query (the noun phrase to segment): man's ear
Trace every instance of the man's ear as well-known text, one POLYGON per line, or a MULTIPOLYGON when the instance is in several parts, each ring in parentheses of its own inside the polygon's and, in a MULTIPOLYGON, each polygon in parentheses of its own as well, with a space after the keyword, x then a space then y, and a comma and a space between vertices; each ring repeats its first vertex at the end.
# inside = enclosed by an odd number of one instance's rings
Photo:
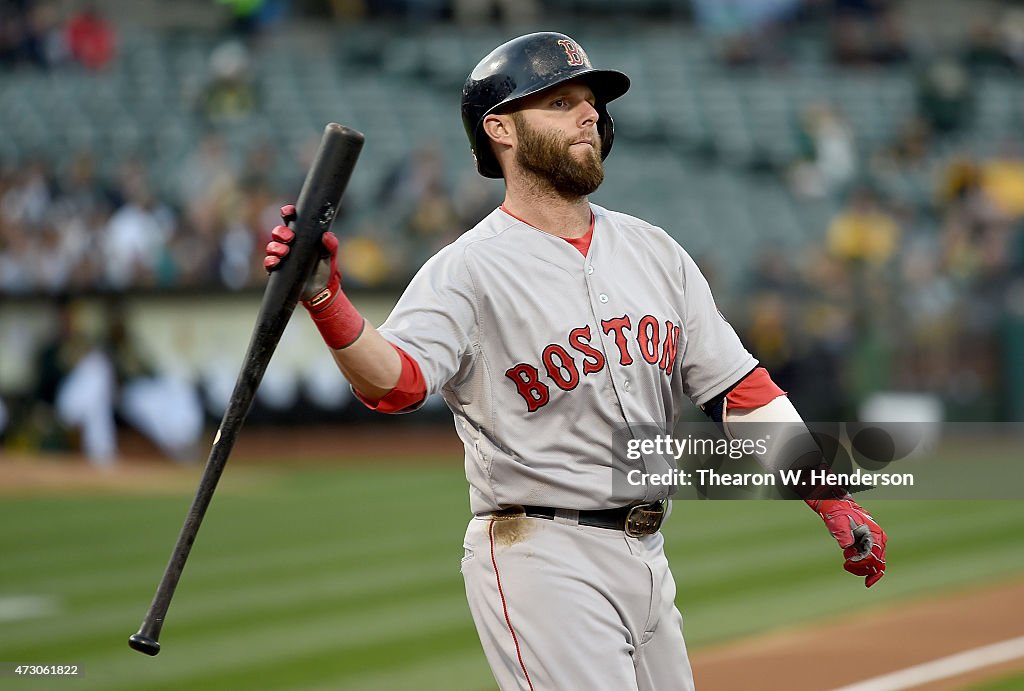
POLYGON ((485 132, 492 142, 502 144, 511 145, 511 137, 514 135, 514 125, 510 116, 506 115, 490 114, 485 117, 482 125, 485 132))

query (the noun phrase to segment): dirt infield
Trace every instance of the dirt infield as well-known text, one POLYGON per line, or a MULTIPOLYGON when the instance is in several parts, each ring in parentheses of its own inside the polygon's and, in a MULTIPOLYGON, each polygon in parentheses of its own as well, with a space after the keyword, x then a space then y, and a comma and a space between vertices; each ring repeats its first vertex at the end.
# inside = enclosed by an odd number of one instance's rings
MULTIPOLYGON (((121 462, 114 468, 97 468, 80 457, 46 456, 29 458, 14 456, 0 461, 0 497, 23 496, 104 494, 170 495, 193 494, 198 483, 202 468, 196 465, 178 466, 167 462, 136 459, 121 462)), ((269 468, 247 468, 242 472, 235 472, 219 491, 228 492, 244 492, 269 480, 278 474, 269 468)))
MULTIPOLYGON (((833 689, 975 648, 1024 635, 1024 622, 1019 615, 1024 609, 1024 582, 1014 582, 983 590, 969 590, 795 629, 786 629, 695 651, 691 656, 698 688, 707 691, 757 688, 764 691, 791 689, 833 689)), ((908 688, 953 689, 1024 669, 1024 657, 1008 663, 982 668, 969 673, 908 688)))
POLYGON ((238 438, 232 456, 252 462, 289 458, 307 461, 372 463, 376 461, 420 463, 427 457, 432 463, 441 460, 461 466, 465 449, 452 425, 399 426, 386 424, 346 425, 304 428, 298 433, 293 429, 256 428, 244 431, 238 438))
MULTIPOLYGON (((304 428, 300 433, 288 428, 257 427, 244 430, 235 443, 229 462, 232 468, 245 467, 246 472, 231 472, 232 484, 257 482, 273 473, 276 466, 285 471, 282 463, 308 465, 331 464, 398 464, 451 463, 453 467, 462 465, 463 447, 453 428, 437 426, 399 430, 387 425, 360 425, 357 429, 351 426, 304 428)), ((136 493, 177 493, 194 491, 211 446, 213 435, 212 430, 203 441, 192 462, 181 465, 160 457, 156 447, 132 432, 122 433, 119 442, 120 453, 116 464, 110 468, 97 467, 77 453, 42 453, 0 452, 0 496, 85 492, 136 493)))

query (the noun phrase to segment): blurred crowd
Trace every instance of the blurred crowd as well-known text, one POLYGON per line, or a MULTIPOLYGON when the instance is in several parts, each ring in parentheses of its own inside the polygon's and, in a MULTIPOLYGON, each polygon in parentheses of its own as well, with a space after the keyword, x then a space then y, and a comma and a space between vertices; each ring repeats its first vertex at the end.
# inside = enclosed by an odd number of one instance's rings
MULTIPOLYGON (((219 133, 207 134, 180 168, 176 193, 162 197, 154 191, 144 160, 125 160, 113 181, 97 176, 95 154, 81 154, 61 167, 43 159, 0 167, 0 294, 42 294, 206 288, 244 289, 265 284, 262 260, 270 229, 280 221, 279 206, 295 199, 307 163, 277 163, 278 150, 257 146, 237 165, 219 133), (296 172, 292 183, 276 183, 268 175, 282 164, 296 172)), ((497 187, 468 175, 450 184, 442 152, 427 142, 393 165, 373 194, 364 200, 347 197, 335 228, 341 240, 345 277, 355 287, 391 287, 402 284, 422 261, 489 212, 500 200, 497 187)))
MULTIPOLYGON (((804 36, 827 36, 829 56, 834 63, 846 67, 865 67, 907 64, 915 59, 915 47, 909 39, 900 0, 699 0, 691 0, 695 24, 716 43, 718 54, 723 63, 735 66, 758 64, 785 65, 793 61, 799 51, 799 45, 786 39, 804 36)), ((1024 7, 1013 0, 972 5, 969 23, 960 42, 959 55, 967 65, 993 67, 1018 70, 1024 67, 1024 7)))
POLYGON ((97 8, 93 2, 78 3, 70 12, 63 12, 60 3, 46 0, 1 0, 0 5, 0 70, 23 66, 29 66, 44 69, 67 66, 75 66, 91 70, 103 70, 114 58, 116 53, 117 35, 115 27, 97 8))
POLYGON ((234 288, 252 282, 256 265, 254 246, 273 215, 259 219, 260 210, 269 205, 264 190, 255 184, 241 192, 234 179, 217 178, 217 169, 203 167, 209 146, 202 147, 187 170, 195 176, 188 183, 208 184, 212 194, 195 197, 193 206, 177 207, 158 197, 152 189, 144 162, 137 160, 124 161, 115 181, 99 179, 94 154, 81 154, 60 171, 47 161, 37 160, 25 165, 5 167, 0 173, 0 290, 7 294, 115 291, 148 288, 177 288, 218 285, 223 275, 234 288), (232 223, 223 225, 223 208, 197 209, 205 202, 219 206, 231 205, 232 223))
POLYGON ((950 419, 1010 420, 1022 413, 1019 382, 1009 375, 1019 355, 1008 346, 1015 318, 1018 331, 1024 314, 1024 160, 1014 155, 981 163, 966 159, 950 162, 937 184, 934 210, 921 210, 870 186, 853 186, 847 203, 831 221, 820 244, 809 246, 801 253, 786 254, 768 249, 761 254, 742 294, 737 320, 746 342, 815 420, 857 419, 858 407, 874 392, 888 389, 933 395, 945 402, 950 419))
MULTIPOLYGON (((313 8, 282 0, 218 0, 228 15, 196 87, 184 96, 198 136, 183 154, 172 179, 157 179, 153 164, 140 153, 111 161, 107 153, 88 148, 22 159, 0 157, 0 295, 91 293, 148 290, 227 288, 238 291, 265 283, 262 259, 270 228, 279 222, 279 206, 295 200, 320 138, 314 137, 298 152, 271 141, 258 141, 241 150, 228 144, 225 135, 261 109, 260 95, 252 70, 253 36, 280 21, 289 11, 351 13, 353 17, 415 12, 415 2, 335 3, 313 8)), ((454 180, 442 150, 426 141, 392 163, 376 190, 363 197, 348 193, 334 228, 340 236, 347 280, 355 287, 395 287, 403 284, 423 260, 491 210, 500 201, 498 188, 469 175, 454 180)), ((92 3, 68 6, 46 0, 0 0, 0 71, 102 69, 116 56, 116 30, 92 3)))
MULTIPOLYGON (((696 23, 714 43, 719 63, 732 68, 763 67, 785 71, 800 54, 802 37, 827 36, 830 60, 839 67, 869 72, 895 65, 907 67, 913 78, 915 112, 884 142, 864 142, 841 106, 826 95, 802 111, 795 127, 798 154, 793 160, 760 165, 760 170, 783 179, 797 204, 838 201, 838 209, 821 230, 820 241, 792 254, 765 246, 748 278, 730 299, 743 338, 794 397, 810 420, 854 419, 873 394, 886 390, 917 392, 941 400, 949 419, 1014 420, 1024 419, 1024 375, 1017 361, 1024 325, 1024 143, 1014 130, 981 146, 971 136, 977 117, 976 90, 979 77, 1018 77, 1024 69, 1024 7, 1015 2, 989 3, 971 13, 968 25, 956 27, 959 40, 917 47, 908 39, 900 2, 889 0, 780 0, 776 2, 694 0, 696 23)), ((1021 105, 1007 93, 1005 108, 1020 112, 1021 105)))

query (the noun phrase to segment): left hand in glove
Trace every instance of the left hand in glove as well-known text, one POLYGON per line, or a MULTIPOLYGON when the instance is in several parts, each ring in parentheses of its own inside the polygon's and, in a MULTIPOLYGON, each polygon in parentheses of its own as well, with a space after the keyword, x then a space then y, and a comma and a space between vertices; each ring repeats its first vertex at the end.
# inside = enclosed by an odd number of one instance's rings
POLYGON ((807 500, 808 505, 820 515, 832 535, 842 549, 845 558, 844 569, 853 574, 865 577, 865 586, 870 587, 883 577, 886 568, 885 555, 887 537, 885 532, 875 521, 870 514, 854 501, 850 495, 840 499, 807 500))

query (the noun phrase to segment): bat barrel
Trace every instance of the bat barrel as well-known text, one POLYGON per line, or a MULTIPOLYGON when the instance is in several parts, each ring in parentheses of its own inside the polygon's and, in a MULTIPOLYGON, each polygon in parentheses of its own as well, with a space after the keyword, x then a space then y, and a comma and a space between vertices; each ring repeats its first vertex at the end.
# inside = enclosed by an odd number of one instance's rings
POLYGON ((303 286, 308 279, 321 252, 321 235, 329 230, 337 214, 340 202, 364 142, 364 137, 359 131, 331 122, 326 127, 315 159, 306 177, 296 205, 296 219, 290 224, 295 234, 289 254, 269 278, 247 351, 232 394, 213 443, 209 457, 194 498, 156 593, 139 631, 129 638, 129 647, 154 657, 161 650, 158 640, 167 610, 201 524, 236 438, 251 407, 256 392, 275 349, 297 303, 303 286))

